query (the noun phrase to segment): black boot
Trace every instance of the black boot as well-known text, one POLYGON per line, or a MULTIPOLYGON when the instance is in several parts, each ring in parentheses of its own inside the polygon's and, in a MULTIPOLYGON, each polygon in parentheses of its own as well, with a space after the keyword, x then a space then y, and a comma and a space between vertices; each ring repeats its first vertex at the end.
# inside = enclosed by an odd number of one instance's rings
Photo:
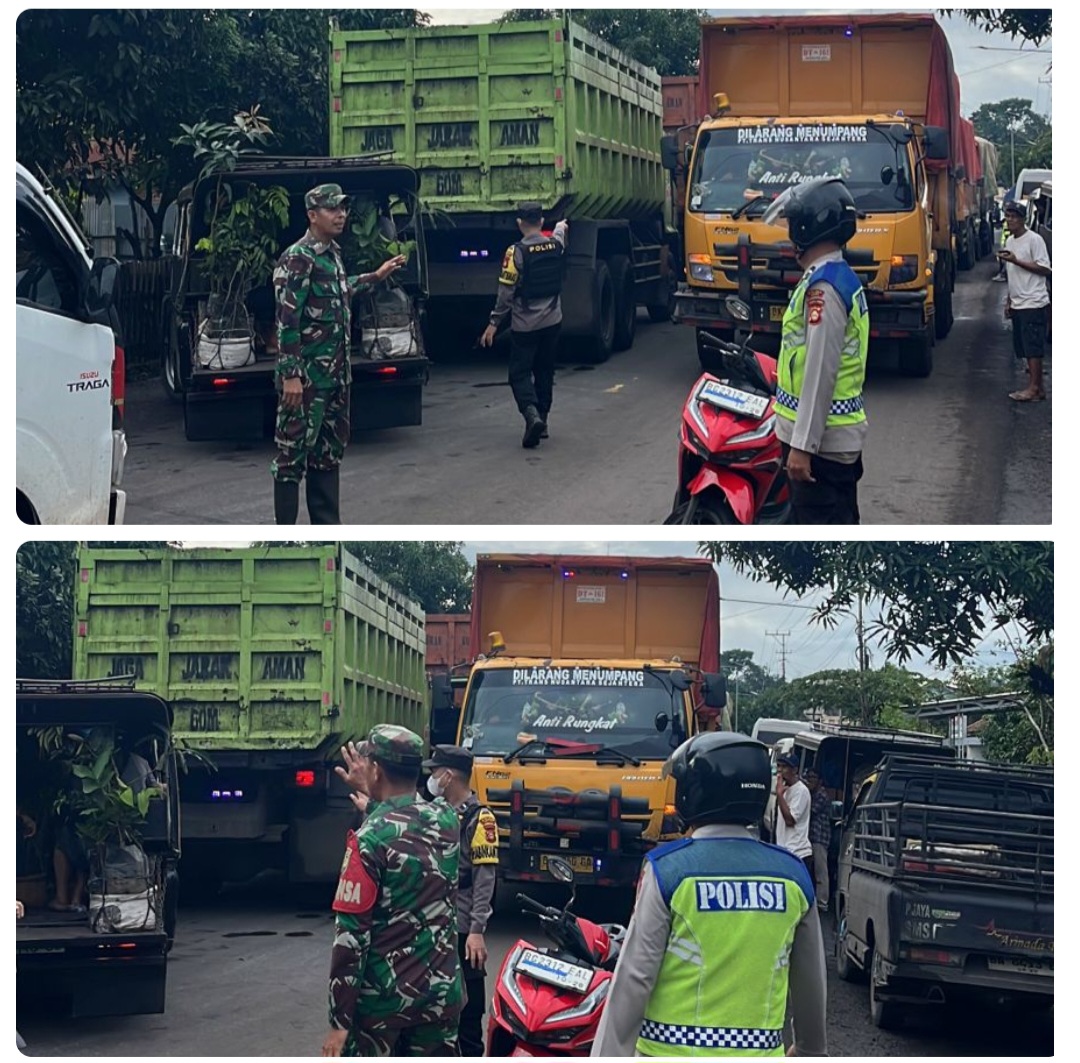
POLYGON ((279 525, 292 525, 296 523, 298 515, 300 483, 292 481, 282 481, 274 479, 274 502, 275 522, 279 525))
POLYGON ((549 439, 549 423, 548 425, 549 414, 549 410, 540 410, 539 413, 541 419, 544 423, 544 427, 540 435, 540 440, 549 439))
POLYGON ((546 427, 535 406, 528 405, 524 411, 525 431, 522 441, 522 446, 526 448, 534 448, 538 445, 545 427, 546 427))
POLYGON ((311 524, 340 524, 339 499, 340 495, 339 468, 326 471, 307 470, 307 507, 311 524))

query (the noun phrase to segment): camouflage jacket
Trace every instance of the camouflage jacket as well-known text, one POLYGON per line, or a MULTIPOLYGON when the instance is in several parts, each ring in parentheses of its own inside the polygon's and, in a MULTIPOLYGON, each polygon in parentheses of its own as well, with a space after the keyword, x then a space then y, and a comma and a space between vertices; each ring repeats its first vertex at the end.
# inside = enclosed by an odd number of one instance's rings
POLYGON ((371 805, 363 825, 349 835, 333 910, 337 913, 329 986, 330 1025, 341 1030, 374 1025, 398 1027, 452 1018, 460 1012, 464 998, 458 958, 455 910, 457 890, 460 826, 456 813, 444 801, 425 802, 413 793, 371 805))
POLYGON ((349 383, 349 344, 351 325, 351 300, 356 293, 370 289, 372 285, 360 281, 359 277, 347 277, 337 242, 321 243, 309 231, 282 254, 275 269, 273 280, 277 305, 277 323, 280 354, 277 365, 277 379, 299 378, 307 385, 319 389, 335 388, 349 383))

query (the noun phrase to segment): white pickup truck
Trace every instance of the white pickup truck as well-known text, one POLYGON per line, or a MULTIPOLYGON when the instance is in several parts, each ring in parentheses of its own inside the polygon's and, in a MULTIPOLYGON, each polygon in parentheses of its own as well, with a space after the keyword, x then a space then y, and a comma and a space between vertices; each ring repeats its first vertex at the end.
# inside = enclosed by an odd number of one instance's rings
POLYGON ((16 388, 16 512, 19 519, 28 524, 123 524, 126 496, 120 488, 127 445, 123 426, 124 360, 113 299, 119 268, 114 259, 91 259, 91 247, 61 202, 17 162, 16 388))

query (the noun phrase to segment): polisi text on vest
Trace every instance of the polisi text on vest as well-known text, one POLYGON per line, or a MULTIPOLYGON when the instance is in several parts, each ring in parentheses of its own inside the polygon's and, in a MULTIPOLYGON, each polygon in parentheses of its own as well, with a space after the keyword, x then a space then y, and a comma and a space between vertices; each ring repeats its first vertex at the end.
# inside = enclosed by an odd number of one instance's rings
POLYGON ((783 883, 746 880, 707 879, 696 881, 698 911, 770 911, 781 912, 786 910, 786 891, 783 883))

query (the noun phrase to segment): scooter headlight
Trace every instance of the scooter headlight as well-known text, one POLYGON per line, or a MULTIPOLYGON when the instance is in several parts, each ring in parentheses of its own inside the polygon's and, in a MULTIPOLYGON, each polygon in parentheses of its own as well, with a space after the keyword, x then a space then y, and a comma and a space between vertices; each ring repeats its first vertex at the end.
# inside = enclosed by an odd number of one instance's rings
POLYGON ((515 977, 516 964, 523 950, 521 946, 517 946, 503 965, 501 980, 503 987, 522 1011, 525 1012, 526 1006, 515 977))
POLYGON ((762 441, 773 434, 775 426, 775 415, 771 415, 760 423, 760 425, 752 430, 732 437, 728 440, 729 444, 737 444, 762 441))
POLYGON ((544 1020, 544 1025, 567 1021, 578 1018, 583 1018, 593 1013, 608 994, 611 979, 605 979, 577 1005, 554 1013, 544 1020))

